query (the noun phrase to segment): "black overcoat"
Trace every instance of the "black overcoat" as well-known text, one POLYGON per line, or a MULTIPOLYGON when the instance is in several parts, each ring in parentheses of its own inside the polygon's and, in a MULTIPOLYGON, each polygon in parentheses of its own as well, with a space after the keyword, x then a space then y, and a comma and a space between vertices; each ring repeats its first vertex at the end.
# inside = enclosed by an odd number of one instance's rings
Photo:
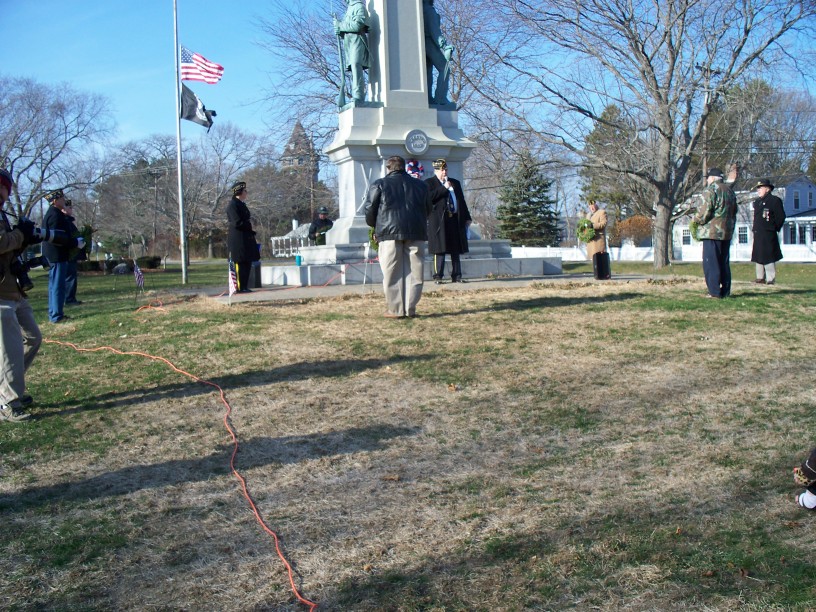
POLYGON ((466 232, 467 222, 472 220, 466 203, 461 184, 458 180, 447 177, 453 188, 458 210, 452 215, 448 215, 448 205, 449 193, 437 177, 433 176, 425 181, 429 187, 432 205, 432 211, 428 218, 428 251, 432 254, 452 253, 457 254, 467 253, 469 249, 466 232))
POLYGON ((260 257, 255 238, 255 233, 252 228, 250 212, 246 204, 237 197, 233 197, 226 209, 229 227, 227 243, 230 258, 237 262, 247 262, 258 261, 260 257))
POLYGON ((786 218, 783 204, 780 198, 768 193, 763 198, 759 198, 753 202, 754 215, 753 226, 753 244, 751 261, 763 265, 776 262, 782 259, 782 255, 778 237, 778 233, 783 226, 786 218))

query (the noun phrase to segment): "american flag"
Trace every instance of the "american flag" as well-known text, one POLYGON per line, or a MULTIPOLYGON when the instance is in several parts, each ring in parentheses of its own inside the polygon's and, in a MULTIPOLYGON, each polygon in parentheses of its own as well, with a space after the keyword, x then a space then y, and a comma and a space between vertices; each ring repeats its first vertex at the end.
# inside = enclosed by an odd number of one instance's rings
POLYGON ((229 296, 231 296, 238 291, 238 284, 236 271, 234 263, 230 258, 229 261, 229 281, 228 279, 229 287, 229 296))
POLYGON ((201 81, 211 84, 216 84, 222 77, 224 69, 221 65, 211 62, 199 54, 191 51, 181 45, 181 80, 196 81, 201 81))
POLYGON ((137 288, 144 289, 144 277, 143 273, 134 260, 134 276, 137 288))

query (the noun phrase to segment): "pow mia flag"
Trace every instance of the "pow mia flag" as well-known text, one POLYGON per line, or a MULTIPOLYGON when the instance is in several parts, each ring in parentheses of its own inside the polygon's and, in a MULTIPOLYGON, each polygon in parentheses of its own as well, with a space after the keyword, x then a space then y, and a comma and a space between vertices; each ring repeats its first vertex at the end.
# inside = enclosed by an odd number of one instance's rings
POLYGON ((182 91, 181 118, 186 119, 210 129, 213 124, 213 119, 216 115, 216 111, 211 111, 206 109, 203 103, 192 90, 182 83, 182 91))

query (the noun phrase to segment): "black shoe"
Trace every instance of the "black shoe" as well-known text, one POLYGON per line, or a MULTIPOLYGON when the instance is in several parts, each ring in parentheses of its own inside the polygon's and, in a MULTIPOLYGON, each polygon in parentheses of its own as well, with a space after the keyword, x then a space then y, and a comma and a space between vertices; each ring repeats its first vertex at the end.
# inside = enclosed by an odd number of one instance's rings
POLYGON ((467 282, 466 280, 460 277, 456 278, 455 278, 450 282, 457 283, 463 283, 467 282))
POLYGON ((775 284, 775 280, 770 280, 772 281, 767 281, 766 284, 769 285, 773 285, 775 284))
POLYGON ((66 301, 65 304, 68 305, 79 305, 83 303, 83 302, 79 300, 76 300, 72 301, 66 301))

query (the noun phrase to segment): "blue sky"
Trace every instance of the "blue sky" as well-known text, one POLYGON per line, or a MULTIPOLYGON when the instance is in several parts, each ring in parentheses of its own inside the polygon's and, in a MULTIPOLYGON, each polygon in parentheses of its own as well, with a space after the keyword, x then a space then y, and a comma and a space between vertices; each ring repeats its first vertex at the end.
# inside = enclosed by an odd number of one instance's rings
MULTIPOLYGON (((67 83, 77 90, 105 95, 118 125, 118 140, 125 141, 157 134, 175 134, 175 88, 173 0, 1 0, 3 27, 1 75, 27 77, 48 85, 67 83)), ((257 103, 267 85, 275 57, 255 44, 261 35, 255 24, 257 14, 270 10, 269 4, 261 0, 178 0, 179 43, 226 68, 224 75, 217 85, 184 81, 210 109, 217 110, 216 122, 230 121, 247 132, 265 131, 264 118, 268 106, 257 103)), ((183 120, 182 135, 195 138, 205 128, 183 120)))

